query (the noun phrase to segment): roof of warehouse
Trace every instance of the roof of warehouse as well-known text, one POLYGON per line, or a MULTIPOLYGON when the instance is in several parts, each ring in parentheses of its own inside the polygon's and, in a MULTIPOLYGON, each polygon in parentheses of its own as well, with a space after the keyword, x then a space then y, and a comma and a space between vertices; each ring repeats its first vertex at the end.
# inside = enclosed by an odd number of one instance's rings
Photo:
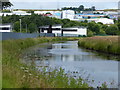
MULTIPOLYGON (((47 26, 41 26, 38 28, 49 28, 49 25, 45 25, 47 26)), ((62 26, 62 24, 56 24, 51 26, 54 26, 52 27, 57 26, 62 26)))

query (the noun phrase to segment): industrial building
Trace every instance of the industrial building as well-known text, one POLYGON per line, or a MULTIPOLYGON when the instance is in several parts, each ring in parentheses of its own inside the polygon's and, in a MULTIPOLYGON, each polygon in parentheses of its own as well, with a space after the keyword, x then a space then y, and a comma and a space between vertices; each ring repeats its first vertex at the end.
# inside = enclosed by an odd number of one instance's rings
POLYGON ((108 11, 104 13, 111 19, 116 19, 117 21, 118 17, 118 11, 108 11))
POLYGON ((77 19, 83 18, 84 19, 90 19, 93 18, 91 19, 98 18, 103 18, 107 15, 101 14, 76 14, 75 17, 77 19))
POLYGON ((68 28, 62 28, 62 32, 63 36, 77 36, 75 37, 80 36, 87 36, 87 28, 83 27, 72 27, 68 28))
POLYGON ((74 19, 75 15, 75 12, 72 10, 65 10, 63 11, 62 12, 62 19, 70 19, 70 20, 74 19))
POLYGON ((114 20, 113 19, 103 18, 92 18, 94 19, 90 18, 92 19, 74 19, 74 21, 83 21, 87 20, 88 22, 92 22, 93 21, 97 23, 100 22, 104 24, 114 24, 114 20))
POLYGON ((34 11, 35 14, 41 15, 45 16, 58 18, 61 19, 61 11, 34 11))
POLYGON ((13 11, 12 13, 16 15, 24 15, 22 16, 27 15, 31 15, 31 13, 27 13, 26 11, 13 11))
POLYGON ((51 27, 52 29, 53 30, 49 32, 48 29, 49 29, 49 25, 45 26, 40 26, 39 29, 39 33, 54 33, 56 37, 57 36, 60 36, 61 34, 62 25, 61 25, 57 24, 59 25, 54 25, 51 27))
POLYGON ((0 24, 0 32, 12 32, 12 25, 10 24, 0 24))
POLYGON ((5 16, 10 15, 8 16, 13 15, 23 15, 21 16, 29 15, 33 15, 30 13, 25 12, 27 11, 13 11, 10 13, 0 13, 0 16, 5 16))
POLYGON ((39 27, 39 33, 54 33, 56 37, 57 36, 74 36, 72 37, 76 36, 75 37, 81 36, 85 36, 83 35, 87 36, 87 28, 83 27, 74 27, 66 28, 62 28, 62 25, 54 25, 52 26, 51 27, 51 31, 49 31, 50 26, 43 26, 39 27))
POLYGON ((75 15, 75 12, 72 10, 64 10, 62 11, 34 11, 35 14, 41 15, 45 16, 58 18, 61 19, 70 19, 70 20, 74 19, 75 15), (49 14, 48 15, 48 13, 49 13, 49 14))
POLYGON ((9 16, 14 14, 12 13, 0 13, 0 16, 5 16, 9 15, 9 16))
POLYGON ((104 24, 114 24, 114 20, 113 19, 103 18, 99 18, 101 19, 97 19, 95 22, 97 23, 100 22, 104 24))

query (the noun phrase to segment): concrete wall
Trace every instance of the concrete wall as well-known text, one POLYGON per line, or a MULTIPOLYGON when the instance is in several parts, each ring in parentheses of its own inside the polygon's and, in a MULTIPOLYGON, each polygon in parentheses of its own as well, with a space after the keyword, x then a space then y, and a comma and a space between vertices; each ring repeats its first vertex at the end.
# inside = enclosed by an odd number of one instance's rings
POLYGON ((0 36, 1 34, 0 38, 1 36, 2 38, 1 37, 0 40, 4 40, 17 39, 21 39, 30 38, 43 37, 54 37, 54 34, 48 33, 45 34, 43 33, 38 34, 40 33, 31 33, 33 34, 29 33, 21 33, 9 32, 5 32, 1 33, 0 31, 0 36))

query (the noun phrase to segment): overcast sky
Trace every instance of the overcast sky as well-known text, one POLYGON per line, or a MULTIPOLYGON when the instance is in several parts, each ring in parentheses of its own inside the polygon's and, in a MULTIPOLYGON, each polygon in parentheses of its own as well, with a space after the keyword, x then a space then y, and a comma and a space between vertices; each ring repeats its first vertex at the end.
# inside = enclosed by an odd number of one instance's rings
POLYGON ((15 9, 55 9, 63 7, 68 7, 72 6, 73 7, 77 7, 81 5, 81 4, 85 6, 86 8, 89 7, 95 6, 97 9, 117 9, 118 7, 118 1, 120 0, 10 0, 10 2, 12 2, 14 6, 12 7, 15 9))

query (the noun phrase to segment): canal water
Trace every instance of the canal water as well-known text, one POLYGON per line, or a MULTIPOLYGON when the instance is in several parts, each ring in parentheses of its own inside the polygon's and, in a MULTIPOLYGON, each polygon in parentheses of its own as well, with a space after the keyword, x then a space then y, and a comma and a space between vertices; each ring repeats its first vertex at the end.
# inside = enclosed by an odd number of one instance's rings
POLYGON ((101 86, 102 83, 106 83, 109 88, 117 88, 118 86, 118 65, 119 61, 115 60, 114 60, 113 56, 103 55, 101 55, 97 53, 83 49, 78 47, 78 41, 65 41, 65 42, 47 43, 38 45, 34 47, 32 47, 28 49, 23 53, 23 57, 22 58, 24 62, 25 63, 29 65, 33 64, 33 61, 35 65, 39 70, 41 66, 46 66, 50 68, 54 69, 62 67, 65 71, 65 72, 70 74, 72 76, 76 78, 80 76, 81 77, 86 80, 89 84, 89 85, 94 87, 101 86))

